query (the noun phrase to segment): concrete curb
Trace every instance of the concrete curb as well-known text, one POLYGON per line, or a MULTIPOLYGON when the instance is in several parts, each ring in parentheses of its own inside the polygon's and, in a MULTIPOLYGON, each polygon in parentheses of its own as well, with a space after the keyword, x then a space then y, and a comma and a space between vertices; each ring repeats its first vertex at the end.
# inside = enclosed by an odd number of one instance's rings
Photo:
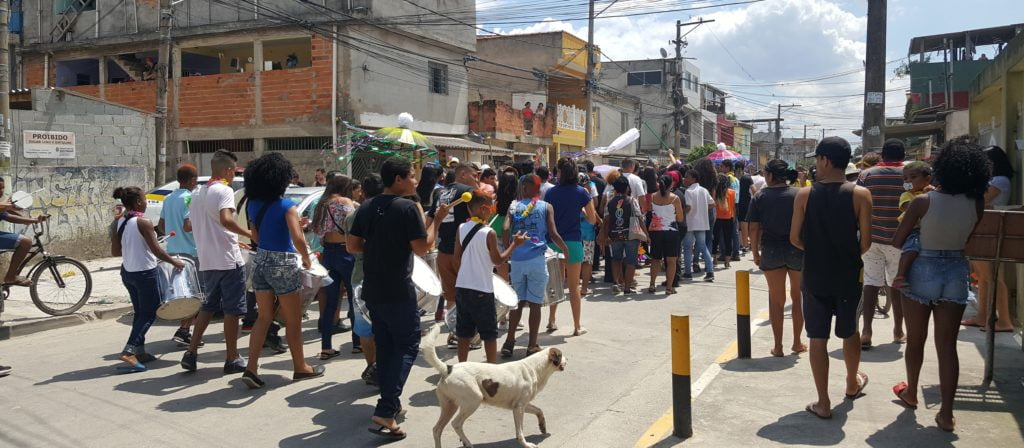
POLYGON ((133 309, 130 303, 117 306, 64 316, 57 316, 26 322, 0 326, 0 341, 11 339, 18 336, 23 336, 44 331, 80 325, 95 321, 117 318, 133 309))

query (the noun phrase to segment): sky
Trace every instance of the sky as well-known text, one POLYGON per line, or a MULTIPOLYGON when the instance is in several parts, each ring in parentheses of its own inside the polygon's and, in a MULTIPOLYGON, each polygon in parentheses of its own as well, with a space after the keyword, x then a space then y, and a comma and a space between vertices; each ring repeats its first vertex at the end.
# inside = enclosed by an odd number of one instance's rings
MULTIPOLYGON (((691 57, 701 71, 701 79, 728 92, 727 109, 741 119, 774 117, 777 104, 801 104, 783 111, 785 136, 802 136, 807 124, 809 136, 838 135, 858 143, 859 139, 850 132, 860 127, 862 116, 863 62, 865 52, 867 0, 769 0, 743 5, 717 6, 729 0, 618 0, 595 23, 595 42, 606 56, 604 64, 633 59, 659 59, 661 47, 674 54, 675 20, 692 21, 699 17, 716 21, 696 28, 686 37, 685 57, 691 57), (715 4, 716 8, 618 17, 635 13, 697 6, 715 4), (827 80, 806 81, 831 75, 827 80), (804 81, 779 85, 781 81, 804 81)), ((909 78, 898 79, 893 71, 906 57, 911 37, 1024 22, 1021 0, 888 0, 886 116, 902 116, 909 78)), ((479 27, 504 35, 563 30, 587 39, 587 21, 578 19, 587 17, 586 0, 477 0, 479 27), (509 23, 530 20, 535 23, 509 23)), ((612 0, 598 0, 598 12, 612 0)))

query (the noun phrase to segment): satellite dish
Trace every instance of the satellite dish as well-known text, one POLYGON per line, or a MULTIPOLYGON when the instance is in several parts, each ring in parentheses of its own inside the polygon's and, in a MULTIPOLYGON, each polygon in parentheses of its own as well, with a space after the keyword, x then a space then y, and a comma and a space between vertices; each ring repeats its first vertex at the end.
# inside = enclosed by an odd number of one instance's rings
POLYGON ((660 48, 660 53, 663 59, 668 57, 668 53, 667 52, 664 48, 660 48))

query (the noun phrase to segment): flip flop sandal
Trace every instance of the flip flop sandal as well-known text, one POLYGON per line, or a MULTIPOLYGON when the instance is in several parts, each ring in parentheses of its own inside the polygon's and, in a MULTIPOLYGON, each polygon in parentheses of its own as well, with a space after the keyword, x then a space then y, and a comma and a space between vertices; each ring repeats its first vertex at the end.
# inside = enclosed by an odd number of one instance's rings
POLYGON ((351 351, 351 354, 361 354, 363 353, 363 349, 360 347, 353 347, 351 351))
POLYGON ((138 362, 133 365, 125 365, 117 366, 117 370, 122 373, 134 373, 145 372, 147 369, 142 363, 138 362))
POLYGON ((869 377, 865 374, 861 372, 857 373, 858 378, 862 378, 863 380, 860 384, 856 393, 851 395, 852 394, 845 394, 845 398, 850 400, 854 400, 864 395, 863 391, 869 383, 869 377))
POLYGON ((943 425, 939 419, 938 415, 934 416, 934 420, 940 430, 951 433, 955 431, 955 418, 952 426, 947 428, 943 425))
POLYGON ((368 431, 380 437, 391 440, 396 441, 405 439, 408 435, 402 431, 401 432, 401 428, 396 426, 394 429, 388 428, 384 426, 381 426, 377 428, 368 428, 368 431))
POLYGON ((152 362, 157 360, 158 359, 154 356, 148 353, 141 353, 143 354, 136 355, 136 358, 139 363, 143 363, 143 364, 152 362))
MULTIPOLYGON (((998 329, 994 331, 997 333, 1009 333, 1015 331, 1013 330, 1015 329, 1012 328, 1008 329, 998 329)), ((986 328, 982 327, 979 329, 983 332, 986 332, 987 330, 986 328)))
POLYGON ((657 292, 655 287, 650 287, 646 289, 648 290, 647 291, 652 294, 657 292))
POLYGON ((527 349, 527 356, 540 352, 543 349, 539 346, 535 345, 536 346, 532 346, 527 349))
POLYGON ((863 351, 867 351, 871 349, 872 345, 871 341, 866 341, 868 342, 862 342, 861 347, 863 351))
POLYGON ((514 348, 514 344, 510 343, 504 343, 501 349, 501 356, 504 358, 508 358, 512 357, 514 348))
POLYGON ((813 404, 809 404, 805 407, 805 411, 806 411, 819 418, 820 419, 827 420, 832 418, 831 414, 824 416, 818 413, 815 409, 815 404, 811 403, 813 404))
POLYGON ((336 357, 340 355, 340 351, 334 351, 330 352, 322 351, 319 355, 319 359, 322 360, 328 360, 332 358, 336 357))
POLYGON ((909 409, 916 410, 918 406, 909 404, 902 396, 902 393, 909 388, 908 384, 905 382, 901 382, 893 386, 892 390, 900 402, 903 406, 909 409))
POLYGON ((961 321, 961 325, 963 326, 974 327, 981 327, 981 325, 974 320, 970 319, 966 319, 961 321))

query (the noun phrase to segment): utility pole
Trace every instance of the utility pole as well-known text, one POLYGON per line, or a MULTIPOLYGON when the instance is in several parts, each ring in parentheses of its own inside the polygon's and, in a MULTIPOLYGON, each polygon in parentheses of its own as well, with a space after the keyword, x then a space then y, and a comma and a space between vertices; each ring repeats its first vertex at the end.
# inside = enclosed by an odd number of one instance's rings
POLYGON ((588 32, 587 51, 587 70, 585 82, 584 93, 586 101, 585 122, 585 140, 583 152, 590 150, 592 146, 593 115, 592 96, 592 89, 594 84, 594 71, 595 67, 594 54, 594 36, 595 0, 589 0, 588 32))
POLYGON ((775 120, 775 140, 776 147, 774 155, 774 159, 780 159, 781 155, 781 149, 783 145, 781 130, 781 112, 783 107, 789 108, 794 107, 799 107, 802 105, 796 104, 783 105, 779 104, 777 111, 777 116, 775 120))
POLYGON ((9 17, 10 13, 8 0, 0 0, 0 175, 0 179, 5 179, 10 174, 11 158, 11 139, 10 135, 11 127, 10 98, 9 99, 10 85, 9 39, 9 17))
POLYGON ((643 124, 643 106, 642 102, 638 101, 637 104, 637 110, 636 127, 639 132, 636 144, 636 152, 638 155, 641 151, 642 146, 643 124))
POLYGON ((862 145, 865 152, 880 149, 884 141, 885 97, 885 82, 886 18, 887 0, 868 0, 867 40, 866 44, 865 75, 865 94, 862 135, 862 145))
POLYGON ((159 41, 157 70, 156 117, 155 121, 156 135, 156 160, 154 176, 154 184, 158 186, 162 185, 166 179, 167 141, 169 133, 167 129, 168 116, 167 111, 168 89, 168 62, 170 58, 172 9, 171 0, 160 0, 159 9, 160 16, 159 21, 159 41))
MULTIPOLYGON (((680 147, 680 134, 682 122, 684 117, 683 108, 685 104, 685 96, 682 90, 682 79, 683 65, 682 48, 687 45, 683 38, 685 37, 681 32, 683 26, 693 26, 698 27, 703 24, 713 22, 716 20, 706 20, 700 18, 695 22, 682 23, 682 21, 677 20, 676 27, 676 39, 672 42, 675 46, 674 76, 672 88, 672 95, 674 108, 673 113, 673 129, 674 137, 672 145, 677 156, 683 156, 680 147)), ((689 30, 688 34, 694 30, 689 30)))

